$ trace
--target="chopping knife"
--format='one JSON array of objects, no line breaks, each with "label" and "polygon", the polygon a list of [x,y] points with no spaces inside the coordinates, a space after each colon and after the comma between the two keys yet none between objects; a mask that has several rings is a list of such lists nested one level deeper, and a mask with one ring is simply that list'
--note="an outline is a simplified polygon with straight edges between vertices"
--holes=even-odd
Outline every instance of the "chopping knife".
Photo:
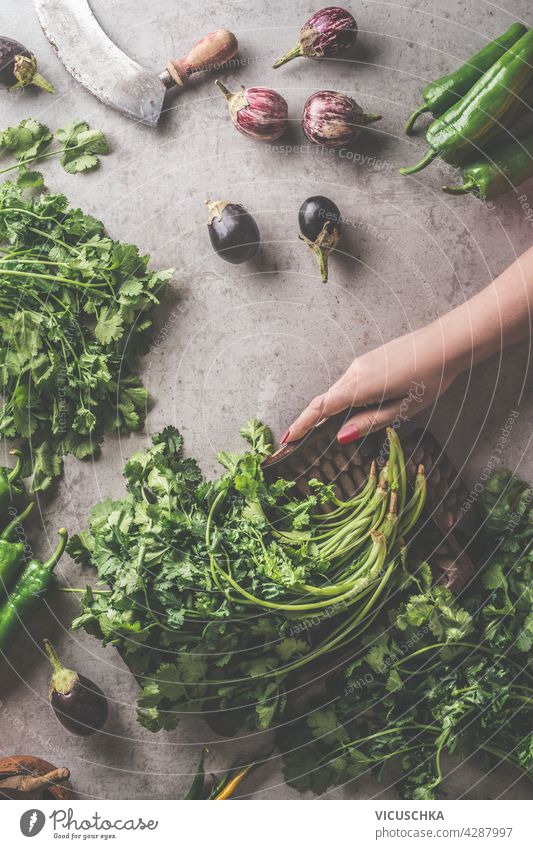
[{"label": "chopping knife", "polygon": [[224,29],[219,29],[200,40],[183,59],[168,60],[166,68],[160,75],[148,71],[120,50],[103,31],[86,0],[35,0],[38,17],[45,34],[70,74],[102,102],[116,109],[127,116],[150,126],[156,126],[161,113],[166,91],[175,86],[183,87],[193,73],[220,66],[236,55],[238,48],[236,36]]}]

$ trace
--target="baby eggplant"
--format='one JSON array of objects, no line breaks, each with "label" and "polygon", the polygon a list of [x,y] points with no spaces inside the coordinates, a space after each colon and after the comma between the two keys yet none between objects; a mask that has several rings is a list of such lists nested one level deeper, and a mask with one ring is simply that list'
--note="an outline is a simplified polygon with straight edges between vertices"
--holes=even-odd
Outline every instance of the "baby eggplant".
[{"label": "baby eggplant", "polygon": [[46,640],[44,646],[53,670],[49,688],[49,700],[60,723],[71,733],[81,736],[87,736],[104,727],[108,714],[108,704],[105,696],[101,689],[88,678],[64,667],[50,643]]},{"label": "baby eggplant", "polygon": [[240,92],[231,92],[217,79],[216,85],[228,101],[231,120],[235,128],[242,134],[256,141],[274,141],[281,137],[288,127],[288,105],[284,98],[277,92],[269,88],[261,87],[246,88],[242,86]]},{"label": "baby eggplant", "polygon": [[364,113],[362,109],[354,99],[339,92],[328,90],[316,91],[305,102],[302,122],[303,130],[310,141],[322,146],[330,148],[339,148],[349,146],[358,138],[364,128],[369,124],[382,119],[381,115],[370,113]]},{"label": "baby eggplant", "polygon": [[6,37],[0,37],[0,86],[13,90],[32,84],[37,86],[50,93],[55,93],[55,89],[38,71],[36,58],[30,51],[18,42]]},{"label": "baby eggplant", "polygon": [[326,7],[313,14],[304,24],[300,32],[299,40],[294,47],[274,64],[272,68],[277,68],[296,57],[306,57],[317,59],[331,57],[351,47],[357,37],[357,25],[352,15],[342,7]]},{"label": "baby eggplant", "polygon": [[258,227],[254,219],[242,204],[223,201],[206,201],[209,210],[208,227],[211,243],[216,253],[225,260],[233,264],[240,264],[252,258],[258,252],[260,241],[260,235]]},{"label": "baby eggplant", "polygon": [[322,280],[325,284],[328,279],[328,255],[336,246],[342,234],[342,228],[341,213],[334,202],[323,196],[312,196],[305,200],[300,208],[298,217],[300,230],[300,237],[315,253]]}]

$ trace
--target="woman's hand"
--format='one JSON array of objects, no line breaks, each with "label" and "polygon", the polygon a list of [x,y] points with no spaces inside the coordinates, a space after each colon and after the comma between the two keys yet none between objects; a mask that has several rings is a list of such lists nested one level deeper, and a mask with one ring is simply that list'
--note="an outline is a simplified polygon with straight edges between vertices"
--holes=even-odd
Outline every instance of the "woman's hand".
[{"label": "woman's hand", "polygon": [[362,408],[342,426],[337,438],[340,443],[349,443],[371,432],[406,420],[416,413],[430,406],[449,386],[462,368],[452,358],[447,362],[445,344],[439,337],[438,325],[428,327],[396,339],[357,358],[340,378],[324,394],[317,396],[293,423],[282,439],[282,444],[299,439],[311,428],[324,419],[351,407]]},{"label": "woman's hand", "polygon": [[311,428],[326,418],[351,407],[362,408],[342,426],[337,438],[342,443],[348,443],[370,432],[404,420],[434,403],[460,373],[506,347],[531,336],[533,305],[533,248],[530,248],[486,288],[469,300],[426,327],[396,339],[357,358],[337,382],[325,393],[314,398],[282,438],[282,444],[299,439]]}]

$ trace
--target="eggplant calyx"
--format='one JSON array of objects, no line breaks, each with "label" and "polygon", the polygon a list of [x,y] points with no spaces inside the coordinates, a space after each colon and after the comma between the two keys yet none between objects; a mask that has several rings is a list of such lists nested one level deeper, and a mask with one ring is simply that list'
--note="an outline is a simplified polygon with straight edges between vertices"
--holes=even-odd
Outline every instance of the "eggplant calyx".
[{"label": "eggplant calyx", "polygon": [[322,282],[326,283],[328,280],[328,257],[330,252],[335,248],[340,236],[338,230],[333,226],[331,222],[326,222],[314,242],[300,233],[299,238],[307,244],[313,251],[316,257],[321,276]]},{"label": "eggplant calyx", "polygon": [[232,203],[231,201],[225,201],[219,200],[215,201],[207,200],[205,202],[209,210],[208,225],[212,225],[211,224],[215,218],[221,220],[224,211],[226,207]]},{"label": "eggplant calyx", "polygon": [[17,81],[9,90],[13,90],[27,86],[25,85],[33,84],[52,94],[55,94],[55,89],[38,71],[36,58],[34,54],[27,56],[20,54],[15,56],[14,63],[13,74]]},{"label": "eggplant calyx", "polygon": [[305,27],[300,34],[301,55],[310,58],[323,58],[324,54],[323,50],[318,50],[315,48],[315,44],[321,36],[321,33],[315,30],[311,27]]},{"label": "eggplant calyx", "polygon": [[331,221],[326,221],[316,239],[312,241],[300,233],[300,238],[312,248],[319,248],[329,253],[332,250],[336,247],[336,245],[340,238],[340,233]]},{"label": "eggplant calyx", "polygon": [[54,649],[48,640],[44,640],[44,644],[45,650],[51,664],[53,671],[49,687],[49,698],[55,692],[64,695],[68,695],[79,681],[79,675],[74,671],[64,667]]},{"label": "eggplant calyx", "polygon": [[215,80],[215,84],[219,89],[228,101],[231,115],[235,116],[240,110],[249,106],[249,103],[246,96],[246,89],[244,85],[241,85],[241,90],[237,92],[231,92],[219,79]]}]

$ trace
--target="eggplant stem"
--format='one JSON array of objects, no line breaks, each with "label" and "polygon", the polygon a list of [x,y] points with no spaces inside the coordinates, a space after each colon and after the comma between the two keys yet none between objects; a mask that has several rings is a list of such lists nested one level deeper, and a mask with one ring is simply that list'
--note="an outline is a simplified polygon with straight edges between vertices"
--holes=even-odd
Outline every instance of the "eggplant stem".
[{"label": "eggplant stem", "polygon": [[33,75],[31,80],[31,84],[35,85],[51,94],[55,94],[55,87],[38,72]]},{"label": "eggplant stem", "polygon": [[438,156],[438,152],[430,148],[419,162],[412,166],[408,167],[403,167],[399,169],[399,170],[402,175],[408,175],[416,173],[422,170],[426,167]]},{"label": "eggplant stem", "polygon": [[30,502],[27,506],[23,512],[14,517],[12,521],[6,526],[0,535],[0,539],[5,540],[10,540],[11,535],[16,528],[25,520],[34,508],[34,502]]},{"label": "eggplant stem", "polygon": [[430,108],[425,104],[424,104],[412,112],[407,121],[405,127],[405,133],[411,136],[414,124],[419,116],[425,113],[430,112]]},{"label": "eggplant stem", "polygon": [[62,671],[64,668],[55,650],[47,638],[44,641],[44,647],[49,660],[53,669],[54,673]]},{"label": "eggplant stem", "polygon": [[231,100],[233,96],[233,94],[219,79],[215,80],[215,84],[226,98],[227,100]]},{"label": "eggplant stem", "polygon": [[296,45],[273,64],[272,68],[276,69],[295,58],[303,56],[302,47],[299,40]]},{"label": "eggplant stem", "polygon": [[328,278],[328,252],[319,247],[314,247],[313,249],[316,257],[318,266],[320,273],[322,282],[327,284]]},{"label": "eggplant stem", "polygon": [[363,115],[358,119],[358,123],[365,125],[367,125],[377,121],[382,120],[383,116],[375,113],[363,113]]}]

